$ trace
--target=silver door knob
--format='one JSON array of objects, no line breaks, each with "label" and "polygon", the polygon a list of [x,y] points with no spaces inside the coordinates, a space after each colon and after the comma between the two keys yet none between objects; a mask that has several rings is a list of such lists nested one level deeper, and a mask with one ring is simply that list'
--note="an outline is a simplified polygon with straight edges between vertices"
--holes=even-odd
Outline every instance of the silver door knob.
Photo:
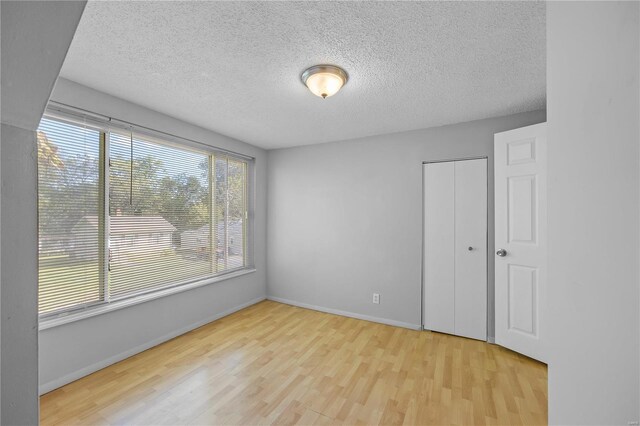
[{"label": "silver door knob", "polygon": [[501,257],[505,257],[507,255],[507,251],[504,249],[499,249],[496,253],[497,255]]}]

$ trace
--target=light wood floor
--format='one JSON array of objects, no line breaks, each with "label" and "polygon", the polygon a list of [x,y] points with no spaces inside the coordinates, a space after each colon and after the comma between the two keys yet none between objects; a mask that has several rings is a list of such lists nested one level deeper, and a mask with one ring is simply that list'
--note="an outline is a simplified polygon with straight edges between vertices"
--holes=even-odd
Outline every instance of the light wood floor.
[{"label": "light wood floor", "polygon": [[41,401],[41,424],[238,424],[402,424],[417,425],[440,424],[547,424],[547,371],[546,366],[497,346],[481,342],[437,333],[414,331],[302,309],[269,301],[265,301],[188,333],[42,396]]}]

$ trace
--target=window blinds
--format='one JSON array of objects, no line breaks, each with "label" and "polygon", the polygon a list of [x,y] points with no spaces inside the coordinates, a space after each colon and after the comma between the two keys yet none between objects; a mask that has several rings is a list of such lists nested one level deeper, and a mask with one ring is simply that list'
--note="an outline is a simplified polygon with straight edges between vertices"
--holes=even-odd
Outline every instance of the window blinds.
[{"label": "window blinds", "polygon": [[216,185],[215,190],[214,232],[213,239],[216,243],[216,269],[220,271],[242,267],[245,254],[245,240],[241,237],[246,234],[246,163],[225,157],[217,157],[215,161],[215,172],[214,181]]},{"label": "window blinds", "polygon": [[[39,261],[39,311],[43,314],[99,302],[104,299],[100,262],[100,235],[103,231],[100,213],[100,168],[101,134],[98,130],[54,120],[43,119],[37,132],[38,152]],[[91,217],[96,219],[90,223],[86,220]]]},{"label": "window blinds", "polygon": [[[40,216],[55,218],[66,226],[54,225],[57,235],[62,235],[53,244],[51,226],[43,222],[40,229],[40,276],[40,314],[86,306],[88,302],[106,303],[240,269],[247,266],[247,161],[224,154],[194,150],[131,132],[115,130],[101,132],[46,119],[41,122],[41,133],[55,135],[39,145]],[[55,158],[51,159],[51,152],[63,154],[64,159],[79,151],[85,156],[90,147],[92,155],[91,161],[84,161],[82,195],[74,185],[65,184]],[[56,188],[55,197],[50,187]]]},{"label": "window blinds", "polygon": [[[115,298],[212,274],[211,259],[205,228],[209,221],[209,202],[208,155],[156,144],[130,135],[110,133],[110,189],[109,206],[110,296]],[[196,238],[187,238],[193,234]]]}]

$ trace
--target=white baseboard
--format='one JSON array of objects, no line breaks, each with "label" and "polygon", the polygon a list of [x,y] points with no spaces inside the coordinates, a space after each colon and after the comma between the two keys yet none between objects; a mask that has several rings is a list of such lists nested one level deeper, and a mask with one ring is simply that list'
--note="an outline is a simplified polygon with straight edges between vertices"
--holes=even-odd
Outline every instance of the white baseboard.
[{"label": "white baseboard", "polygon": [[267,296],[267,299],[277,302],[299,307],[318,311],[343,316],[378,323],[415,330],[421,330],[422,326],[418,324],[413,324],[382,318],[345,311],[329,308],[308,304],[272,296]]},{"label": "white baseboard", "polygon": [[266,299],[266,297],[260,297],[247,302],[184,327],[118,354],[83,368],[59,378],[50,381],[39,386],[39,390],[40,396],[44,394],[90,374],[137,354],[204,325],[260,302]]}]

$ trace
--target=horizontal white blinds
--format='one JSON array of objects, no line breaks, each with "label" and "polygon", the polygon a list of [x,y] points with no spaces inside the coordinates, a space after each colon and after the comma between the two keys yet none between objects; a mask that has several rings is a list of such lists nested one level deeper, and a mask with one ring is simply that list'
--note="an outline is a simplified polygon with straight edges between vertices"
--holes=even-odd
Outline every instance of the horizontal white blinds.
[{"label": "horizontal white blinds", "polygon": [[213,228],[213,237],[216,242],[216,267],[219,272],[229,269],[235,269],[244,266],[245,250],[246,218],[246,163],[225,157],[215,157],[215,202],[214,221],[217,225]]},{"label": "horizontal white blinds", "polygon": [[[37,132],[38,150],[39,266],[39,311],[44,314],[103,301],[104,297],[100,265],[100,233],[103,228],[99,219],[100,201],[100,154],[101,136],[99,131],[58,121],[43,119]],[[88,227],[86,223],[87,216],[97,219]]]},{"label": "horizontal white blinds", "polygon": [[[210,252],[204,229],[209,222],[209,181],[208,177],[209,159],[208,155],[156,144],[130,135],[110,133],[110,215],[109,222],[110,277],[109,288],[111,297],[115,298],[208,275],[213,272]],[[186,233],[196,232],[196,240],[183,245],[182,237]]]},{"label": "horizontal white blinds", "polygon": [[247,161],[225,155],[183,148],[134,133],[95,130],[44,118],[41,124],[42,141],[39,145],[40,273],[40,314],[82,307],[90,303],[104,303],[193,281],[244,267],[247,263]]}]

